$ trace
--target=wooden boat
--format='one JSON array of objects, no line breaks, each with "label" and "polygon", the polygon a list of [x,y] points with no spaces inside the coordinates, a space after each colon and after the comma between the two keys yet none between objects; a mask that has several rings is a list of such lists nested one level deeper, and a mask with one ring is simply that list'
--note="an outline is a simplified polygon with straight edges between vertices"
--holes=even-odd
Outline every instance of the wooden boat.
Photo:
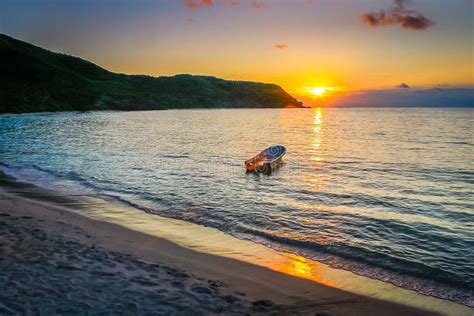
[{"label": "wooden boat", "polygon": [[277,168],[286,152],[286,147],[279,145],[271,146],[264,150],[254,157],[249,159],[244,162],[245,163],[247,172],[256,172],[269,174],[270,173]]}]

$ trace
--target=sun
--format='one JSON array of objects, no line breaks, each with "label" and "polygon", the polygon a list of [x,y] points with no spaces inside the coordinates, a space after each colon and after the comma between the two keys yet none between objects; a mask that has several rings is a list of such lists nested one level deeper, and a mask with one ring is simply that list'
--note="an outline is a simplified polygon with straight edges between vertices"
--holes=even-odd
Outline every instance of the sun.
[{"label": "sun", "polygon": [[313,87],[315,86],[311,87],[307,87],[303,88],[304,94],[311,97],[321,99],[331,97],[340,93],[344,91],[344,88],[341,86],[321,86]]},{"label": "sun", "polygon": [[332,88],[330,87],[309,87],[311,88],[306,88],[306,91],[310,94],[317,97],[322,97],[326,95]]},{"label": "sun", "polygon": [[309,88],[308,91],[313,94],[317,96],[321,96],[324,95],[327,90],[327,88],[325,87],[317,87],[313,88]]}]

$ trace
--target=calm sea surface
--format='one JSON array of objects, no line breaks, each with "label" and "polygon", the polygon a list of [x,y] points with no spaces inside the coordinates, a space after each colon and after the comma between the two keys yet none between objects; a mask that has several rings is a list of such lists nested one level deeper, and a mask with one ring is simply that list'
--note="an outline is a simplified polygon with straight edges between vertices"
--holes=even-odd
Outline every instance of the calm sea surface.
[{"label": "calm sea surface", "polygon": [[[26,180],[75,194],[91,194],[112,197],[148,212],[214,227],[233,235],[324,262],[330,265],[425,293],[446,298],[474,306],[474,109],[376,109],[230,110],[177,110],[146,112],[106,112],[15,115],[0,116],[0,161],[5,172]],[[270,176],[246,175],[243,161],[271,144],[284,144],[288,150],[283,167]]]}]

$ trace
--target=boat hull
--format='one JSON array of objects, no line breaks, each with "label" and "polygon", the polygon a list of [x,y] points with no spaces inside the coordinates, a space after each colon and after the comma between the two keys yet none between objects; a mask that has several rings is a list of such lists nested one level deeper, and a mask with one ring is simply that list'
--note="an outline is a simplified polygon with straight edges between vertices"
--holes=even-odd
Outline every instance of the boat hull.
[{"label": "boat hull", "polygon": [[269,174],[276,170],[279,167],[286,152],[286,148],[282,146],[273,146],[266,149],[254,157],[249,159],[245,161],[246,169],[247,172],[254,172],[258,173]]}]

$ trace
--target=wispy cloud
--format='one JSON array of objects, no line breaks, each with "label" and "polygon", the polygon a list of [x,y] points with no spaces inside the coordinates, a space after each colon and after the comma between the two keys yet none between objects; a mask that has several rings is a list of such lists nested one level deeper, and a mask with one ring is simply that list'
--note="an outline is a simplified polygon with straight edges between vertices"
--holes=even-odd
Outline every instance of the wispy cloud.
[{"label": "wispy cloud", "polygon": [[232,8],[246,5],[244,6],[250,7],[257,10],[263,9],[267,6],[267,2],[264,0],[182,0],[182,4],[184,8],[193,10],[196,9],[207,8],[212,7],[216,5],[224,6],[225,7]]},{"label": "wispy cloud", "polygon": [[214,5],[214,0],[184,0],[183,2],[183,6],[188,9],[196,9],[206,7],[210,7]]},{"label": "wispy cloud", "polygon": [[232,7],[236,7],[240,5],[241,3],[241,1],[239,0],[224,0],[223,2],[225,6]]},{"label": "wispy cloud", "polygon": [[264,9],[266,6],[267,5],[266,2],[262,1],[253,1],[252,4],[253,9],[260,10],[260,9]]},{"label": "wispy cloud", "polygon": [[394,0],[393,7],[388,10],[381,10],[378,12],[369,12],[362,15],[362,20],[370,26],[380,26],[393,25],[397,24],[406,29],[417,30],[424,30],[434,25],[434,21],[428,18],[421,13],[415,10],[411,10],[407,9],[407,0]]},{"label": "wispy cloud", "polygon": [[284,49],[288,48],[288,45],[287,44],[279,43],[274,46],[278,49]]}]

